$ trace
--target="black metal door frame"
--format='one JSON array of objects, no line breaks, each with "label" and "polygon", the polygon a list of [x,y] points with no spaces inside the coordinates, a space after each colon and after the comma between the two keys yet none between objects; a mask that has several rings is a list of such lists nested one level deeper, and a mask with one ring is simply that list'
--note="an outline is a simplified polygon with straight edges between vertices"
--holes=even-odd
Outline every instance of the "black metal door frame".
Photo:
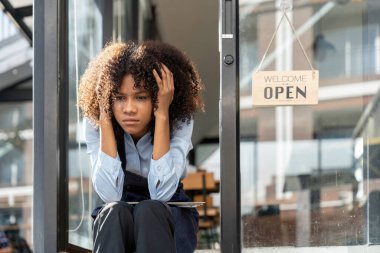
[{"label": "black metal door frame", "polygon": [[220,103],[219,107],[220,113],[220,145],[221,159],[220,163],[221,175],[221,246],[222,252],[241,252],[240,197],[240,165],[239,120],[239,32],[238,0],[220,0],[220,9],[219,20],[220,32],[219,36],[220,44],[220,70],[221,82]]}]

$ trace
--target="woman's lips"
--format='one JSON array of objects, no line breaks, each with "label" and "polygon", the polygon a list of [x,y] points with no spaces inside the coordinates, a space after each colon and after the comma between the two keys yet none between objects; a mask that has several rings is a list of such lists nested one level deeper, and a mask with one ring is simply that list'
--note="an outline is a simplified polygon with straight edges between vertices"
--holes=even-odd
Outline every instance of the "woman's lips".
[{"label": "woman's lips", "polygon": [[126,125],[134,125],[138,124],[139,120],[135,119],[126,119],[122,120],[123,124]]}]

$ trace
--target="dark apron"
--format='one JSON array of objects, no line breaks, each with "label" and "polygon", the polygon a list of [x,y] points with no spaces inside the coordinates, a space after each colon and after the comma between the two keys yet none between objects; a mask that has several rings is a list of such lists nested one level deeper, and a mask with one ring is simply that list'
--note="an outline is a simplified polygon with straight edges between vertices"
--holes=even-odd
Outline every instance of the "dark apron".
[{"label": "dark apron", "polygon": [[[198,221],[199,216],[197,210],[194,208],[183,208],[171,205],[169,206],[175,222],[175,240],[177,252],[180,253],[194,252],[197,243]],[[128,171],[124,171],[125,176],[124,180],[123,193],[121,201],[130,202],[139,202],[145,200],[149,200],[150,198],[147,179],[141,176]],[[170,202],[190,202],[191,200],[185,193],[183,189],[183,184],[180,182],[176,191],[170,200]],[[91,215],[95,219],[105,205],[102,205],[94,209]]]}]

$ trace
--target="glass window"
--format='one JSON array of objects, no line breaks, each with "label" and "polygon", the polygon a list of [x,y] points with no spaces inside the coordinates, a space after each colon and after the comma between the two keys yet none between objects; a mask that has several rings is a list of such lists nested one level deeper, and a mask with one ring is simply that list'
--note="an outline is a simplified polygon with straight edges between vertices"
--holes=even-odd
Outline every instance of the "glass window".
[{"label": "glass window", "polygon": [[[82,125],[83,120],[77,106],[77,93],[80,77],[84,72],[90,60],[100,52],[104,46],[104,42],[112,39],[120,41],[125,41],[128,39],[134,39],[137,35],[137,15],[133,10],[137,9],[137,2],[133,1],[127,1],[113,0],[113,9],[108,17],[108,12],[109,2],[105,1],[88,0],[80,1],[69,0],[69,15],[68,40],[69,62],[69,71],[68,75],[69,83],[69,99],[68,103],[69,111],[69,126],[68,175],[69,179],[68,186],[68,229],[68,243],[87,249],[92,249],[92,225],[93,221],[91,215],[94,208],[101,205],[102,201],[96,193],[93,188],[91,179],[92,171],[90,160],[86,152],[86,145],[83,138]],[[106,25],[108,26],[110,21],[112,25],[112,32],[104,30]]]},{"label": "glass window", "polygon": [[[13,244],[19,238],[25,239],[26,243],[25,247],[32,247],[32,203],[33,194],[32,147],[33,136],[32,125],[32,103],[28,102],[19,103],[1,103],[0,106],[0,231],[4,232]],[[24,250],[21,245],[16,245],[14,250]]]},{"label": "glass window", "polygon": [[[377,14],[380,9],[379,1],[329,1],[293,0],[293,11],[288,14],[314,67],[320,71],[319,105],[310,106],[252,107],[251,74],[255,71],[282,14],[279,5],[282,1],[241,1],[239,6],[240,16],[240,134],[241,206],[242,238],[242,248],[249,253],[251,248],[264,247],[282,247],[286,246],[303,247],[344,246],[379,244],[380,176],[380,160],[379,137],[380,121],[378,103],[380,52],[380,21]],[[309,66],[289,26],[285,20],[280,27],[261,70],[310,70]]]},{"label": "glass window", "polygon": [[79,78],[83,73],[89,61],[100,51],[103,46],[102,27],[101,2],[91,0],[79,1],[69,0],[69,32],[68,36],[69,56],[69,104],[69,126],[68,175],[69,179],[68,192],[68,239],[69,243],[88,249],[92,249],[92,219],[90,215],[93,209],[100,203],[99,198],[94,191],[91,182],[91,168],[89,159],[86,153],[86,146],[83,141],[82,132],[82,119],[77,107],[77,91]]},{"label": "glass window", "polygon": [[357,200],[359,203],[363,203],[364,209],[365,231],[364,229],[363,234],[369,244],[380,244],[380,169],[380,132],[379,128],[380,120],[380,108],[379,104],[380,100],[380,90],[368,106],[360,121],[362,124],[358,124],[355,130],[354,135],[355,139],[354,144],[354,161],[355,177],[358,183],[356,191],[357,191]]}]

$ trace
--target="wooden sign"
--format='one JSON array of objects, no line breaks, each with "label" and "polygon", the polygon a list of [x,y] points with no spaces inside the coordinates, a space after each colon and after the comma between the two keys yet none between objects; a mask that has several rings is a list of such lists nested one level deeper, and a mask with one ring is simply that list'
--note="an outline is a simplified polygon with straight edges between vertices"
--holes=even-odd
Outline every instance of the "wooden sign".
[{"label": "wooden sign", "polygon": [[252,73],[252,91],[253,105],[258,106],[296,105],[311,105],[318,104],[319,70],[311,70],[309,71],[260,71]]}]

